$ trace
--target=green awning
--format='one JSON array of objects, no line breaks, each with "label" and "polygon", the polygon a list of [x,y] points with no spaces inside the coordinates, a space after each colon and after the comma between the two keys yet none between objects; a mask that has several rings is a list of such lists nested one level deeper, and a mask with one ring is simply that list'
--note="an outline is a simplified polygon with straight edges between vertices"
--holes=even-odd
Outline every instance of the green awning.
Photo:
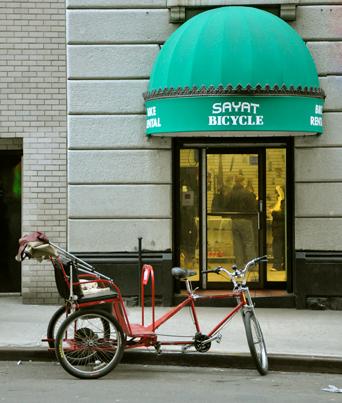
[{"label": "green awning", "polygon": [[146,127],[148,135],[170,133],[212,131],[279,131],[317,133],[322,132],[322,112],[325,93],[320,89],[317,72],[311,55],[302,39],[287,23],[270,13],[250,7],[238,7],[232,6],[218,8],[202,13],[191,19],[174,32],[162,48],[156,60],[150,79],[148,91],[145,96],[147,115]]}]

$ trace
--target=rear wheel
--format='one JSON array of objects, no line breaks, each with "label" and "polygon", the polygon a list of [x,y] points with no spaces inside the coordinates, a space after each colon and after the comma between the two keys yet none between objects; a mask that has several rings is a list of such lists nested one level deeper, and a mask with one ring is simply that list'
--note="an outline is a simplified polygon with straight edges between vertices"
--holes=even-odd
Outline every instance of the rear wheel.
[{"label": "rear wheel", "polygon": [[266,375],[268,371],[268,360],[265,342],[263,336],[259,323],[256,317],[254,312],[250,310],[243,313],[243,318],[247,339],[251,355],[259,373],[262,375]]},{"label": "rear wheel", "polygon": [[59,328],[56,338],[56,352],[57,358],[60,363],[67,372],[76,377],[84,379],[92,379],[102,377],[111,371],[121,360],[124,348],[124,338],[122,330],[120,326],[114,317],[105,311],[93,310],[80,310],[70,315]]}]

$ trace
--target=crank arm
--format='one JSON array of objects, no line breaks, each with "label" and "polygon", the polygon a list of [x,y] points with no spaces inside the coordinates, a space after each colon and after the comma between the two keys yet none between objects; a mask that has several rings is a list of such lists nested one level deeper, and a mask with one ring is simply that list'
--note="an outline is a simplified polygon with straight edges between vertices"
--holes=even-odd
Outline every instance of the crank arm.
[{"label": "crank arm", "polygon": [[211,343],[213,341],[217,341],[215,342],[220,343],[222,339],[222,335],[220,333],[208,339],[200,342],[202,343],[200,344],[204,344]]}]

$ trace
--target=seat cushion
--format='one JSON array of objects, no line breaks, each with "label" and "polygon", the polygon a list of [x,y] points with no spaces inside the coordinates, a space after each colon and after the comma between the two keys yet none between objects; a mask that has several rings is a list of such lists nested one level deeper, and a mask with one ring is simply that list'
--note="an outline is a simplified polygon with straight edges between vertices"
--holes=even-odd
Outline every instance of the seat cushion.
[{"label": "seat cushion", "polygon": [[110,288],[106,288],[104,289],[99,289],[97,290],[99,291],[90,293],[78,299],[78,302],[81,303],[98,301],[115,298],[118,294],[114,291],[109,289]]}]

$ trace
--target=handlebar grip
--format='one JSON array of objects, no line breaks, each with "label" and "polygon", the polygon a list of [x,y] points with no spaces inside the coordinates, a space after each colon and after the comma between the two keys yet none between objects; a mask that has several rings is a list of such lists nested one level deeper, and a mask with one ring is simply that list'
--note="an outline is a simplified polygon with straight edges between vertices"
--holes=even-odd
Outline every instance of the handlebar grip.
[{"label": "handlebar grip", "polygon": [[217,269],[205,270],[201,272],[203,273],[214,273],[218,274],[220,272],[220,268],[215,268]]},{"label": "handlebar grip", "polygon": [[260,262],[266,262],[268,261],[267,256],[268,255],[263,255],[265,256],[258,257],[254,259],[254,261],[255,263]]}]

